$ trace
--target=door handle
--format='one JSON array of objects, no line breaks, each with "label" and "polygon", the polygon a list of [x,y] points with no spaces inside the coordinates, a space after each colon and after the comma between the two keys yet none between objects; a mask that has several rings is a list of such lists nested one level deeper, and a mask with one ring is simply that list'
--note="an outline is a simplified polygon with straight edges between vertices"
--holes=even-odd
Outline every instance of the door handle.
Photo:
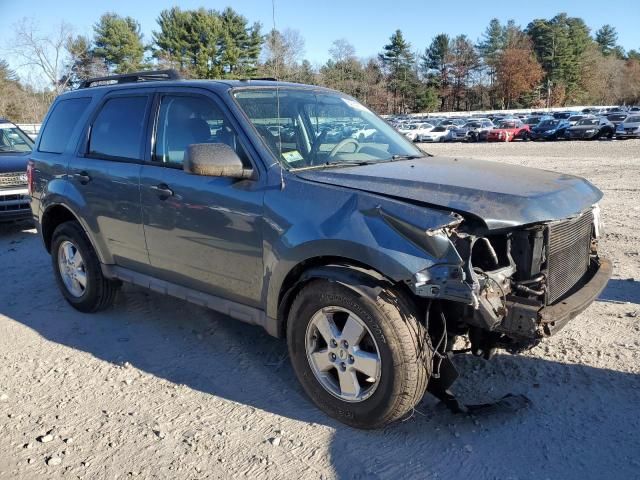
[{"label": "door handle", "polygon": [[151,186],[150,188],[155,191],[160,199],[163,200],[171,196],[173,196],[174,193],[166,184],[162,183],[160,184]]},{"label": "door handle", "polygon": [[91,177],[89,175],[86,171],[82,171],[80,172],[75,174],[75,176],[83,186],[87,184],[91,181]]}]

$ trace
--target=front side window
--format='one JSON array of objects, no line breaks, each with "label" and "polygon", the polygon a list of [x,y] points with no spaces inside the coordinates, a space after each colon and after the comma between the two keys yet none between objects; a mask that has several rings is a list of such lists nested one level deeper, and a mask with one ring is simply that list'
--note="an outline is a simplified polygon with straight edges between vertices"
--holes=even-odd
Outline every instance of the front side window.
[{"label": "front side window", "polygon": [[27,153],[32,151],[33,145],[33,141],[23,132],[12,124],[6,124],[0,123],[0,154],[15,153]]},{"label": "front side window", "polygon": [[[154,161],[177,167],[182,167],[185,152],[189,145],[203,143],[224,143],[233,149],[238,155],[245,166],[250,167],[250,163],[234,129],[225,118],[218,106],[208,98],[203,96],[190,96],[164,95],[161,100],[156,131],[156,140],[154,154]],[[270,135],[277,135],[278,131],[271,131]]]},{"label": "front side window", "polygon": [[74,129],[92,99],[87,97],[62,100],[56,103],[40,135],[40,141],[38,149],[40,152],[61,154],[64,151]]},{"label": "front side window", "polygon": [[111,98],[105,102],[93,123],[90,136],[88,150],[89,156],[104,158],[112,158],[134,160],[141,160],[144,134],[144,129],[148,96],[128,96]]},{"label": "front side window", "polygon": [[350,164],[371,163],[409,157],[420,157],[425,156],[389,125],[356,101],[336,93],[307,89],[285,88],[262,88],[258,89],[239,89],[234,92],[234,97],[274,156],[287,168],[321,167],[336,164]]}]

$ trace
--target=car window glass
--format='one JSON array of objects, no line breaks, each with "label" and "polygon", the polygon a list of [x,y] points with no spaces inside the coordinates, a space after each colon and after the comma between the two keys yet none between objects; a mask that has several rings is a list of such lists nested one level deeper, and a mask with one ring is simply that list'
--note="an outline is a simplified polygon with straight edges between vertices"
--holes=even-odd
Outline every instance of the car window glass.
[{"label": "car window glass", "polygon": [[4,124],[0,123],[0,154],[7,153],[22,153],[31,152],[33,144],[32,140],[25,134],[21,130],[10,124]]},{"label": "car window glass", "polygon": [[201,96],[190,96],[164,95],[161,100],[156,131],[156,140],[154,154],[154,161],[165,163],[174,166],[181,166],[188,146],[192,144],[205,143],[222,143],[227,145],[235,151],[246,167],[250,167],[251,163],[238,139],[237,133],[225,118],[218,106],[208,98]]},{"label": "car window glass", "polygon": [[105,102],[93,123],[90,136],[88,152],[90,156],[109,158],[118,158],[136,160],[140,160],[143,140],[146,107],[149,96],[128,96],[111,98]]},{"label": "car window glass", "polygon": [[40,135],[39,151],[49,153],[62,153],[68,142],[74,129],[92,99],[85,96],[81,98],[75,98],[59,101],[54,107]]}]

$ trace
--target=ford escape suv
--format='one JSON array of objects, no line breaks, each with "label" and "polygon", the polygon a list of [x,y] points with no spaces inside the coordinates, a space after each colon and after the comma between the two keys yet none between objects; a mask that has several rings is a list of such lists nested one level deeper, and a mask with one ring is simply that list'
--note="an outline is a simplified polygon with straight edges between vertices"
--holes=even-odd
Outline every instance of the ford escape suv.
[{"label": "ford escape suv", "polygon": [[[353,98],[324,88],[265,80],[211,81],[182,80],[171,70],[96,78],[57,98],[51,107],[28,164],[31,207],[63,296],[77,310],[90,313],[109,306],[122,282],[128,282],[214,309],[234,318],[264,327],[269,334],[286,339],[294,371],[311,400],[327,414],[357,428],[376,428],[403,417],[429,391],[451,406],[449,387],[455,375],[450,358],[455,338],[466,335],[474,354],[489,358],[497,347],[519,353],[558,331],[599,296],[611,273],[611,263],[597,255],[600,191],[584,179],[569,175],[483,161],[433,157],[422,152]],[[369,136],[354,135],[363,129],[375,132]]]},{"label": "ford escape suv", "polygon": [[29,136],[18,127],[6,119],[0,118],[0,222],[24,220],[32,217],[29,198],[27,194],[27,156],[33,148],[33,142]]}]

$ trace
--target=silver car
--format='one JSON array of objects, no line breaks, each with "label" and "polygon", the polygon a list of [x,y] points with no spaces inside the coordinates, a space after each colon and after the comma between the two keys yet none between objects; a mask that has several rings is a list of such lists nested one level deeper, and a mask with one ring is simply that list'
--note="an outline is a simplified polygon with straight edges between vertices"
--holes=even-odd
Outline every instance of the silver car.
[{"label": "silver car", "polygon": [[629,115],[624,121],[617,126],[616,131],[616,138],[621,139],[636,138],[640,138],[640,115]]}]

